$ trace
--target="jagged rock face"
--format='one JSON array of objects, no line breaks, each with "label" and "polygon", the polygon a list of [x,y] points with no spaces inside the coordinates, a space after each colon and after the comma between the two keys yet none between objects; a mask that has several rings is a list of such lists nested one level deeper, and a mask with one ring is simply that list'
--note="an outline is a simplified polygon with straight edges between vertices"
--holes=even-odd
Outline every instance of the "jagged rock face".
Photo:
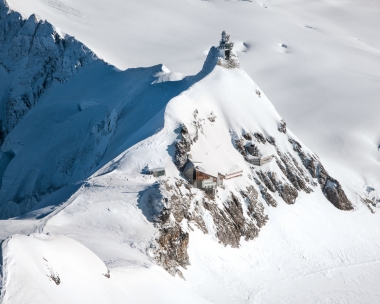
[{"label": "jagged rock face", "polygon": [[333,178],[329,175],[320,161],[314,155],[306,154],[299,146],[299,144],[294,146],[294,149],[296,149],[304,165],[308,170],[310,174],[313,178],[316,178],[324,194],[329,201],[337,208],[343,210],[350,210],[354,209],[353,205],[348,199],[346,195],[339,182]]},{"label": "jagged rock face", "polygon": [[266,224],[269,219],[267,215],[265,213],[263,204],[259,201],[258,197],[258,193],[254,187],[252,186],[248,186],[246,191],[241,191],[243,198],[244,196],[248,203],[248,209],[250,213],[250,214],[256,221],[256,225],[260,228],[261,228]]},{"label": "jagged rock face", "polygon": [[192,140],[188,130],[184,124],[181,128],[181,139],[176,143],[175,162],[176,165],[178,169],[182,171],[188,159],[188,153],[190,152],[191,148]]},{"label": "jagged rock face", "polygon": [[189,241],[189,234],[183,231],[179,225],[175,225],[174,227],[164,227],[160,229],[160,235],[157,241],[160,248],[157,252],[157,260],[167,271],[173,275],[177,274],[182,277],[183,277],[182,273],[178,269],[179,266],[186,269],[186,266],[189,265],[189,257],[187,252],[187,248]]},{"label": "jagged rock face", "polygon": [[[155,260],[171,274],[182,276],[180,268],[186,268],[190,263],[187,251],[189,240],[189,232],[193,230],[192,225],[196,226],[204,233],[212,234],[223,246],[239,247],[241,238],[251,240],[258,236],[260,229],[268,222],[268,217],[265,213],[264,208],[258,197],[258,193],[252,184],[240,193],[230,193],[227,200],[222,202],[222,208],[215,200],[203,195],[199,196],[200,191],[182,180],[168,180],[161,183],[159,187],[151,189],[149,201],[155,211],[155,217],[148,219],[154,222],[159,231],[159,235],[156,240],[156,251]],[[208,222],[211,217],[212,223]]]},{"label": "jagged rock face", "polygon": [[339,209],[344,210],[352,210],[353,208],[352,204],[351,204],[341,186],[339,182],[329,176],[324,187],[323,191],[325,195],[332,204]]},{"label": "jagged rock face", "polygon": [[[263,198],[269,206],[277,207],[277,202],[268,191],[273,193],[277,192],[282,199],[288,204],[294,204],[298,196],[298,191],[303,191],[307,193],[313,192],[313,187],[319,184],[326,198],[337,208],[343,210],[352,210],[353,207],[343,190],[338,181],[330,177],[316,155],[304,151],[301,144],[293,138],[288,137],[288,142],[292,144],[292,148],[298,154],[299,160],[288,152],[282,151],[277,147],[275,138],[268,135],[266,138],[261,132],[257,132],[253,135],[258,144],[264,144],[268,143],[275,147],[277,155],[276,159],[276,163],[286,179],[279,177],[273,172],[264,172],[258,167],[251,167],[253,175],[258,177],[255,180],[260,189]],[[245,148],[246,141],[251,140],[250,132],[244,132],[239,136],[236,134],[232,135],[235,148],[243,155],[246,153]],[[286,134],[286,125],[284,121],[281,121],[279,127],[281,133]]]},{"label": "jagged rock face", "polygon": [[0,145],[2,144],[6,136],[17,124],[22,117],[36,104],[43,93],[53,81],[64,82],[71,78],[81,69],[96,62],[101,62],[93,52],[72,37],[67,36],[64,38],[60,37],[51,24],[45,21],[39,21],[33,14],[26,21],[18,13],[10,11],[6,2],[0,1],[0,65],[8,75],[6,80],[9,91],[0,99],[0,104],[6,116],[0,117]]}]

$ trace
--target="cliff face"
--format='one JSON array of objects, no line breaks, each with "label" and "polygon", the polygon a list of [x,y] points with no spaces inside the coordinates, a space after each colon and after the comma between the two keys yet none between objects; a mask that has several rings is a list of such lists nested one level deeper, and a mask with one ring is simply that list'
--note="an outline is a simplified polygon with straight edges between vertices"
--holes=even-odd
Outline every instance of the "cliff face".
[{"label": "cliff face", "polygon": [[65,82],[74,76],[82,69],[97,62],[101,62],[93,52],[72,37],[66,35],[62,37],[52,25],[46,21],[38,20],[35,15],[31,15],[26,21],[19,13],[10,10],[5,0],[0,0],[0,66],[2,77],[2,87],[3,93],[0,100],[0,145],[2,144],[6,136],[38,101],[47,88],[54,82]]}]

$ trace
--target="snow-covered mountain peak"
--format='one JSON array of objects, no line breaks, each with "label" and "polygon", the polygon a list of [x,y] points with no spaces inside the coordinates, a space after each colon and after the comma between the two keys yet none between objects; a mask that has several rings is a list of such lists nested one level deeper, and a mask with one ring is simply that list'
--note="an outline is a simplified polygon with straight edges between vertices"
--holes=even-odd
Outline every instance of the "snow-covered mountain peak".
[{"label": "snow-covered mountain peak", "polygon": [[[169,303],[243,303],[318,302],[319,296],[298,300],[299,290],[308,290],[324,280],[329,290],[332,274],[339,272],[375,265],[379,245],[371,237],[377,233],[379,192],[375,184],[368,185],[362,192],[341,180],[302,140],[309,139],[292,132],[276,109],[262,89],[267,83],[259,79],[260,87],[250,77],[257,64],[247,62],[246,55],[258,61],[269,54],[266,34],[256,32],[254,41],[234,30],[232,38],[224,31],[198,47],[199,52],[214,43],[193,76],[170,71],[164,64],[120,70],[98,58],[96,54],[79,41],[61,32],[51,24],[32,15],[28,18],[10,10],[5,2],[0,2],[0,62],[1,90],[0,219],[2,239],[15,235],[3,242],[3,291],[0,299],[8,304],[23,302],[25,294],[31,302],[84,303],[164,302]],[[214,2],[191,1],[186,4],[211,7],[222,14],[224,6],[232,10],[237,6],[262,10],[255,21],[281,9],[273,4],[270,8],[254,2]],[[271,43],[284,68],[286,59],[294,63],[303,49],[287,35]],[[90,16],[62,1],[40,1],[78,23],[95,21]],[[286,291],[294,289],[297,296],[274,300],[271,288],[283,285]],[[324,36],[322,28],[300,27],[311,35]],[[342,285],[356,286],[357,277],[349,277]],[[178,298],[168,291],[174,287],[182,292]],[[223,16],[222,26],[235,28]],[[118,34],[128,41],[120,26]],[[284,92],[290,88],[286,84],[278,89]],[[147,281],[151,292],[145,292]],[[366,250],[358,250],[358,244]]]}]

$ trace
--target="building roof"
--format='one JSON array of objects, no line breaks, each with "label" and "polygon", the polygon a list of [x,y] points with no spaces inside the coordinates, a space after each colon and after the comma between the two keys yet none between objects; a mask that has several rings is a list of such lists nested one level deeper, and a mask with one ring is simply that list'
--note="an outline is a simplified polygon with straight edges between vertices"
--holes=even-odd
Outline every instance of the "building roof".
[{"label": "building roof", "polygon": [[165,168],[164,167],[161,167],[157,168],[149,169],[150,173],[151,172],[165,171]]}]

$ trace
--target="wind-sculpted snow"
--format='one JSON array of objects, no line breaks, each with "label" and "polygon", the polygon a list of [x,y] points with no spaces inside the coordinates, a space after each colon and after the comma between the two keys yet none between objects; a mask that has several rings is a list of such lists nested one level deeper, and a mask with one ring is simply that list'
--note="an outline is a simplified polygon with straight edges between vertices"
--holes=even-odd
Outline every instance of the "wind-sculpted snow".
[{"label": "wind-sculpted snow", "polygon": [[93,52],[72,37],[66,35],[62,37],[54,27],[46,21],[38,20],[36,16],[32,15],[26,20],[18,13],[10,10],[5,0],[0,0],[0,64],[2,84],[1,83],[2,96],[0,102],[0,145],[2,144],[6,136],[38,101],[46,89],[50,87],[53,82],[64,82],[76,75],[78,71],[97,62],[101,62]]}]

